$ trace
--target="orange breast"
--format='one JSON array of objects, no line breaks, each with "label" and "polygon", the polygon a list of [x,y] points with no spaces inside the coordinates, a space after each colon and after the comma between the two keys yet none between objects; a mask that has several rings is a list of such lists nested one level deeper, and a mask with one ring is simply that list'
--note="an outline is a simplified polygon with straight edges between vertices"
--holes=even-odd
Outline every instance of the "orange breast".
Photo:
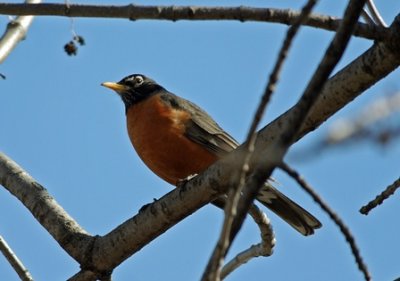
[{"label": "orange breast", "polygon": [[167,105],[161,100],[159,95],[155,95],[129,108],[127,114],[127,127],[129,136],[135,150],[143,161],[153,172],[166,181],[174,185],[176,184],[178,180],[183,179],[190,175],[202,172],[206,168],[217,160],[217,156],[211,153],[200,145],[192,141],[185,137],[185,126],[190,117],[190,113],[175,109]]}]

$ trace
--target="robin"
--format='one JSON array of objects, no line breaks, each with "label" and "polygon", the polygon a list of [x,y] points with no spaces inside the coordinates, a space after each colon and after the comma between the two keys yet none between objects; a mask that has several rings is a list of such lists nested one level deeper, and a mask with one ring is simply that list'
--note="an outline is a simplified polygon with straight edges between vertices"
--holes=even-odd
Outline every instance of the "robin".
[{"label": "robin", "polygon": [[[140,74],[134,74],[126,77],[117,83],[111,82],[102,83],[102,86],[115,90],[124,102],[126,114],[128,134],[134,148],[141,159],[154,173],[167,182],[174,185],[191,175],[199,174],[216,161],[239,146],[238,142],[226,132],[203,110],[195,104],[168,91],[150,78]],[[313,234],[314,230],[322,226],[318,220],[304,209],[273,187],[270,183],[266,183],[261,189],[257,197],[258,201],[273,211],[295,229],[305,236]]]}]

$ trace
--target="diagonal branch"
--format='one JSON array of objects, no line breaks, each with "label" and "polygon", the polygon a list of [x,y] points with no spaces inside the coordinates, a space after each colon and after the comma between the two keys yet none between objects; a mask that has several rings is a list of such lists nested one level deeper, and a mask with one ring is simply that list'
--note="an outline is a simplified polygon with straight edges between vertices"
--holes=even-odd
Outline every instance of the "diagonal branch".
[{"label": "diagonal branch", "polygon": [[375,23],[383,27],[387,27],[387,25],[386,23],[380,14],[378,9],[376,7],[373,1],[374,0],[368,0],[367,3],[367,7],[370,12],[372,17],[373,17]]},{"label": "diagonal branch", "polygon": [[265,213],[262,212],[256,205],[252,205],[249,211],[249,213],[257,224],[260,229],[261,242],[255,245],[253,245],[246,250],[238,254],[222,268],[220,276],[222,280],[239,267],[249,261],[253,258],[263,256],[268,256],[272,255],[273,249],[275,245],[275,238],[273,230],[269,220]]},{"label": "diagonal branch", "polygon": [[3,238],[0,234],[0,250],[14,269],[22,281],[33,281],[33,279],[30,273],[25,267]]},{"label": "diagonal branch", "polygon": [[[84,5],[70,4],[67,6],[63,4],[22,4],[0,3],[0,14],[9,15],[61,16],[70,17],[116,18],[121,18],[133,20],[168,20],[172,21],[183,20],[225,20],[247,22],[272,22],[290,25],[294,24],[298,19],[300,12],[287,9],[261,8],[249,7],[242,6],[236,7],[211,7],[189,6],[156,6],[126,5],[122,6],[110,5]],[[340,19],[330,16],[316,14],[312,14],[304,24],[308,26],[332,31],[336,31],[341,23]],[[374,40],[383,40],[386,36],[387,29],[381,26],[358,23],[357,24],[353,35]]]},{"label": "diagonal branch", "polygon": [[2,153],[0,153],[0,184],[4,186],[9,192],[19,199],[39,222],[53,237],[65,251],[78,261],[84,259],[86,249],[88,245],[88,240],[90,240],[90,235],[77,224],[55,200],[47,191],[46,189],[37,182],[25,171],[12,160]]},{"label": "diagonal branch", "polygon": [[203,275],[202,280],[219,280],[223,262],[232,241],[232,225],[237,212],[237,207],[246,182],[249,170],[249,163],[254,150],[254,145],[256,138],[256,130],[269,102],[278,81],[279,76],[293,40],[302,23],[306,21],[313,8],[316,3],[314,0],[309,0],[303,8],[299,17],[295,23],[289,28],[287,32],[273,69],[270,75],[267,86],[262,96],[255,114],[245,141],[244,148],[246,152],[243,158],[236,186],[230,190],[225,208],[225,214],[222,229],[217,243]]},{"label": "diagonal branch", "polygon": [[[33,20],[34,16],[19,16],[8,24],[6,31],[0,39],[0,65],[21,40],[25,39],[25,36],[29,27]],[[26,0],[25,3],[30,4],[40,3],[42,0]]]},{"label": "diagonal branch", "polygon": [[375,22],[371,16],[368,12],[366,8],[364,8],[361,14],[361,16],[367,24],[371,25],[375,25]]},{"label": "diagonal branch", "polygon": [[[227,192],[231,184],[230,175],[236,169],[230,165],[242,157],[243,145],[208,168],[205,172],[188,182],[183,188],[175,189],[137,215],[122,224],[104,236],[93,239],[72,220],[64,211],[59,214],[54,210],[63,210],[55,201],[41,186],[17,165],[4,155],[0,156],[0,184],[4,186],[26,206],[35,217],[53,236],[62,247],[77,260],[85,265],[83,269],[98,272],[108,272],[181,220],[220,195]],[[375,42],[372,47],[328,80],[299,130],[293,137],[297,140],[318,127],[327,119],[374,84],[383,78],[400,65],[400,16],[397,16],[389,30],[390,35],[382,42]],[[283,135],[284,125],[291,120],[299,105],[297,104],[260,131],[255,144],[255,153],[250,164],[265,162],[273,161],[265,156],[276,140],[276,136]]]},{"label": "diagonal branch", "polygon": [[376,198],[372,200],[366,205],[362,207],[361,206],[360,212],[361,214],[368,215],[369,212],[373,209],[379,205],[383,203],[383,201],[387,199],[394,194],[396,190],[400,187],[400,178],[396,180],[383,191],[383,192],[376,196]]},{"label": "diagonal branch", "polygon": [[348,243],[349,243],[352,253],[356,260],[358,266],[360,270],[364,275],[365,280],[373,280],[369,272],[367,267],[362,258],[354,237],[351,233],[349,229],[344,223],[338,215],[329,207],[327,203],[323,201],[310,185],[298,174],[298,172],[289,167],[286,163],[281,163],[280,168],[284,171],[296,181],[313,199],[329,216],[339,228]]},{"label": "diagonal branch", "polygon": [[[232,164],[242,159],[243,145],[212,165],[208,169],[185,184],[184,188],[172,191],[140,213],[97,241],[97,245],[93,250],[93,265],[101,262],[103,269],[113,268],[148,243],[158,235],[174,225],[179,220],[193,212],[198,208],[222,194],[227,192],[231,183],[231,175],[235,170]],[[300,126],[300,130],[295,135],[296,140],[302,137],[315,129],[344,106],[352,101],[364,91],[398,67],[400,63],[400,49],[396,47],[400,41],[400,16],[397,16],[390,30],[392,34],[389,41],[375,43],[372,47],[327,81],[320,94],[320,98],[315,102],[304,123]],[[256,152],[251,160],[251,164],[271,161],[271,159],[264,156],[267,149],[283,131],[282,125],[292,118],[293,113],[299,108],[297,104],[268,125],[259,131],[255,147]],[[162,224],[158,224],[154,221],[162,216]],[[125,233],[120,240],[121,232]],[[114,254],[117,252],[123,252],[123,254]],[[136,225],[142,225],[138,229]],[[164,217],[165,212],[168,216]]]},{"label": "diagonal branch", "polygon": [[262,153],[258,153],[258,161],[249,180],[238,205],[237,215],[233,223],[233,237],[238,233],[250,206],[259,192],[261,186],[271,175],[277,164],[281,162],[288,149],[296,139],[302,125],[307,120],[307,116],[311,113],[313,108],[323,94],[322,90],[329,76],[342,56],[347,45],[351,37],[351,34],[363,8],[365,0],[351,0],[346,8],[343,20],[339,28],[304,92],[301,98],[291,110],[285,121],[279,124],[280,130],[276,138],[272,139],[271,143]]}]

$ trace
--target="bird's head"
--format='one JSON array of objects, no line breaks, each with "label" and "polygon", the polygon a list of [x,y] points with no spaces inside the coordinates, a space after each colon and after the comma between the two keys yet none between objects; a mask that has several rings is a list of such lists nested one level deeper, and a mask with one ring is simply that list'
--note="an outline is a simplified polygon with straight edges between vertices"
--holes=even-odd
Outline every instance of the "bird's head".
[{"label": "bird's head", "polygon": [[125,105],[126,109],[127,109],[132,105],[136,104],[141,101],[147,98],[161,90],[164,90],[164,88],[156,83],[154,80],[141,74],[133,74],[123,78],[123,79],[116,83],[114,82],[105,82],[100,85],[111,89],[118,93]]}]

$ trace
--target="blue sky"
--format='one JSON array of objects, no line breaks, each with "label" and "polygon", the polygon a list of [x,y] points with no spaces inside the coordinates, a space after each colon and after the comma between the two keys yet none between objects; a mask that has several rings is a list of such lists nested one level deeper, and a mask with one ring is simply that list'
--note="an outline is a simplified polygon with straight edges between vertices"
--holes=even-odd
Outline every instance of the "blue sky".
[{"label": "blue sky", "polygon": [[[229,132],[241,142],[244,138],[287,27],[277,24],[226,22],[197,22],[137,21],[101,19],[75,19],[75,31],[86,39],[86,46],[80,47],[76,57],[68,57],[63,51],[63,45],[71,39],[70,19],[57,17],[35,18],[26,40],[20,44],[0,67],[0,72],[8,77],[0,82],[0,149],[16,161],[44,186],[79,224],[92,234],[104,234],[137,213],[141,206],[165,194],[172,187],[151,173],[136,155],[126,134],[123,104],[115,94],[99,85],[105,81],[116,81],[130,73],[143,73],[153,78],[171,91],[196,103],[205,109]],[[400,275],[398,260],[400,227],[397,215],[400,211],[398,193],[367,217],[360,215],[357,210],[399,176],[398,165],[400,145],[394,141],[386,149],[365,141],[348,146],[329,150],[305,161],[287,159],[337,212],[351,229],[375,280],[392,280]],[[227,280],[362,280],[349,248],[338,229],[310,198],[282,173],[277,172],[273,175],[280,183],[279,188],[318,217],[325,226],[312,237],[302,237],[268,211],[276,233],[277,243],[273,257],[254,259],[232,274]],[[215,244],[222,222],[222,212],[212,206],[206,206],[177,225],[119,266],[114,273],[114,280],[198,280]],[[78,266],[58,245],[23,206],[4,189],[0,189],[0,233],[8,242],[37,280],[65,280],[79,270]],[[266,124],[282,113],[298,99],[333,35],[326,31],[304,27],[296,39],[275,94],[261,125]],[[374,99],[399,90],[399,69],[373,87],[321,127],[294,146],[293,150],[300,151],[320,139],[335,120],[355,115]],[[249,219],[234,244],[230,256],[259,241],[257,229]],[[371,46],[372,42],[354,37],[338,67],[342,67]],[[347,1],[322,1],[315,10],[321,13],[340,16]],[[376,1],[388,24],[400,10],[400,1]],[[297,8],[304,4],[290,1],[249,1],[245,5]],[[0,280],[18,280],[5,259],[0,257]],[[214,1],[155,1],[151,4],[180,4],[217,5]],[[218,5],[241,5],[238,1],[220,1]],[[0,25],[5,27],[8,19],[2,15]],[[128,4],[130,1],[113,1],[112,4]],[[83,0],[78,3],[97,3]],[[138,4],[148,1],[134,1]]]}]

